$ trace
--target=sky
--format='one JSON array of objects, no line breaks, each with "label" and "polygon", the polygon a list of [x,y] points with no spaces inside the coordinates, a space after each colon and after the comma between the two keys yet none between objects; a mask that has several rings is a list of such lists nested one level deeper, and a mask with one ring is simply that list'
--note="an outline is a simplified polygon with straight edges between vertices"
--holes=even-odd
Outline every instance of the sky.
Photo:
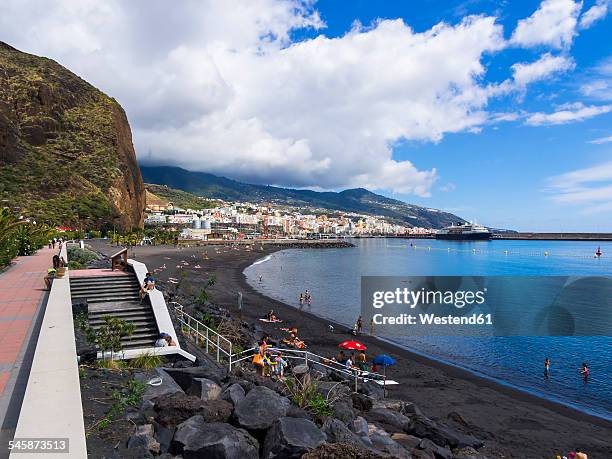
[{"label": "sky", "polygon": [[139,162],[152,165],[173,165],[255,183],[322,190],[362,187],[407,202],[449,211],[491,227],[533,231],[612,231],[612,4],[612,0],[495,0],[440,1],[326,0],[179,0],[1,0],[0,5],[0,39],[25,52],[51,57],[119,101],[127,112]]}]

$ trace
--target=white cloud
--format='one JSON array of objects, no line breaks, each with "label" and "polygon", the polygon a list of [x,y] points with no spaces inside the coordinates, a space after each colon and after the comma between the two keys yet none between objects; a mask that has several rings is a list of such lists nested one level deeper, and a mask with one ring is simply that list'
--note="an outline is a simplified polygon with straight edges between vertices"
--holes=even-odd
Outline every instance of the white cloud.
[{"label": "white cloud", "polygon": [[533,126],[566,124],[567,123],[581,121],[612,111],[612,105],[586,106],[580,103],[577,103],[558,107],[558,110],[552,113],[534,113],[527,117],[526,123]]},{"label": "white cloud", "polygon": [[610,136],[604,137],[591,140],[587,143],[596,144],[603,144],[612,142],[612,135]]},{"label": "white cloud", "polygon": [[505,47],[502,28],[493,17],[471,16],[454,25],[442,23],[418,34],[401,20],[380,20],[366,29],[357,27],[336,39],[324,36],[293,42],[290,37],[295,29],[325,27],[309,0],[245,0],[238,3],[186,0],[171,6],[160,0],[109,1],[85,0],[4,0],[0,7],[0,38],[23,50],[52,57],[119,100],[126,109],[132,125],[138,157],[262,183],[329,189],[359,186],[427,196],[438,176],[436,169],[418,170],[410,161],[393,159],[392,146],[402,138],[438,142],[448,133],[476,131],[489,120],[485,107],[495,91],[483,83],[485,72],[482,56]]},{"label": "white cloud", "polygon": [[612,57],[609,57],[601,62],[590,71],[590,75],[580,84],[580,92],[584,95],[590,98],[605,101],[612,101]]},{"label": "white cloud", "polygon": [[592,26],[596,22],[602,19],[607,15],[609,8],[610,4],[610,0],[597,0],[595,4],[590,8],[584,12],[580,18],[579,25],[580,29],[586,29]]},{"label": "white cloud", "polygon": [[557,203],[565,205],[580,205],[582,209],[581,213],[593,213],[612,209],[612,161],[591,167],[573,171],[549,178],[547,181],[548,186],[547,191],[552,193],[552,200]]},{"label": "white cloud", "polygon": [[577,20],[582,6],[582,2],[570,0],[543,0],[539,7],[530,17],[519,20],[516,28],[513,33],[510,41],[514,44],[525,47],[530,47],[540,45],[547,45],[556,48],[569,48],[576,33]]},{"label": "white cloud", "polygon": [[545,53],[538,60],[530,63],[516,63],[511,66],[513,74],[513,80],[519,87],[523,87],[534,82],[546,79],[556,74],[574,69],[575,65],[574,61],[570,57],[562,56],[554,56],[549,53]]}]

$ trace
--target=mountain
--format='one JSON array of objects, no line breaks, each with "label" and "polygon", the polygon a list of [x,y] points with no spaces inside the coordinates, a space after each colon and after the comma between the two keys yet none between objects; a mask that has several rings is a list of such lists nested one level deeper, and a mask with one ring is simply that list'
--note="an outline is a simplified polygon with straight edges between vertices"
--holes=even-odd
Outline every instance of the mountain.
[{"label": "mountain", "polygon": [[278,205],[313,208],[384,216],[395,222],[422,227],[440,228],[455,222],[465,221],[457,216],[449,213],[406,203],[379,195],[362,188],[350,189],[340,192],[318,192],[310,190],[287,189],[279,187],[249,184],[201,172],[193,172],[177,167],[158,166],[154,167],[140,165],[144,182],[164,185],[204,197],[232,201],[267,202]]},{"label": "mountain", "polygon": [[51,224],[78,225],[83,228],[111,227],[115,225],[121,230],[143,225],[145,191],[133,148],[131,132],[125,112],[117,102],[54,61],[21,52],[0,41],[0,194],[1,206],[19,208],[21,213]]},{"label": "mountain", "polygon": [[219,201],[212,201],[185,191],[171,188],[165,185],[150,184],[146,183],[145,185],[146,191],[146,205],[167,205],[170,201],[176,206],[185,209],[199,209],[212,208],[220,205]]}]

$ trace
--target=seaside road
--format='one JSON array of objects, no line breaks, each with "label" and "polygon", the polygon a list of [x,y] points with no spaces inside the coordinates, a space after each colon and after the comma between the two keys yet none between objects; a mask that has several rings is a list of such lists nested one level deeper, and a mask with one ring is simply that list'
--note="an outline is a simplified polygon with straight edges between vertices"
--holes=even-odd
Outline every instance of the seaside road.
[{"label": "seaside road", "polygon": [[0,274],[0,418],[2,425],[0,436],[0,458],[8,457],[7,442],[13,439],[36,345],[48,292],[45,290],[44,277],[52,263],[52,258],[59,250],[43,248],[34,255],[25,257],[18,257],[10,267]]}]

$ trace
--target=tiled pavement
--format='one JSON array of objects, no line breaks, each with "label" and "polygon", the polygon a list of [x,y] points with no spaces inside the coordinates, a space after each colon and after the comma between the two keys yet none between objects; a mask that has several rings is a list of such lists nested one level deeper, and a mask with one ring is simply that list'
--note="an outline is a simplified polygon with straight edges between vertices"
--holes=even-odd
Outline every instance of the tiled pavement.
[{"label": "tiled pavement", "polygon": [[32,356],[35,346],[33,341],[37,339],[38,331],[33,328],[40,325],[38,319],[41,308],[47,297],[44,280],[47,270],[52,265],[52,257],[59,250],[44,248],[32,256],[17,258],[12,266],[0,274],[0,420],[2,420],[2,430],[11,429],[18,413],[26,383]]}]

